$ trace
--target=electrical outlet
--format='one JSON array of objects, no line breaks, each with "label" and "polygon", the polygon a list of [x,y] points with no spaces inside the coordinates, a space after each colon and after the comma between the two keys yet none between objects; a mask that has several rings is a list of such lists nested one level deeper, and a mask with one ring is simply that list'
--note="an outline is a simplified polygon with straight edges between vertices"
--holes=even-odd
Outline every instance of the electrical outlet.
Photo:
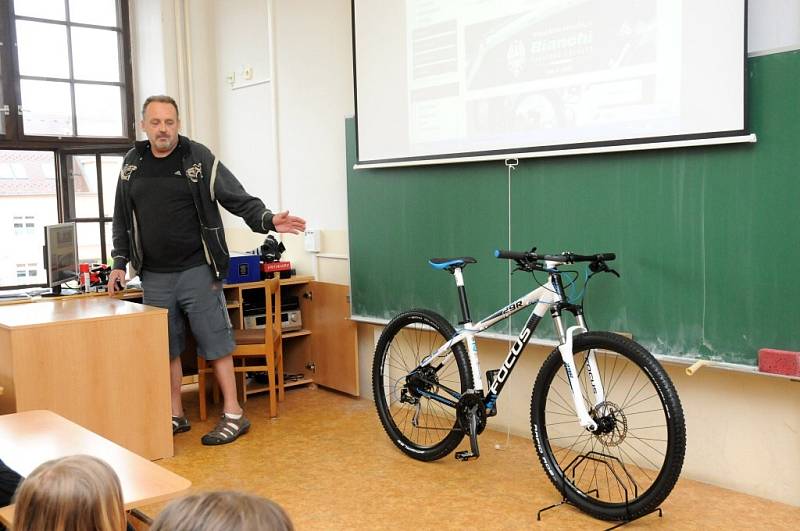
[{"label": "electrical outlet", "polygon": [[245,66],[242,71],[242,76],[244,80],[251,80],[253,77],[253,68],[250,66]]}]

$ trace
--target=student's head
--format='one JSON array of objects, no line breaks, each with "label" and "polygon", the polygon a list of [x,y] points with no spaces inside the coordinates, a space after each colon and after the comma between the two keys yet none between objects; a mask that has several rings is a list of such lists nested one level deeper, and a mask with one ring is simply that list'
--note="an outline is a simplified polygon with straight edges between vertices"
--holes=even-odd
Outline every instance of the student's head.
[{"label": "student's head", "polygon": [[165,156],[173,150],[178,142],[178,132],[180,128],[180,122],[177,104],[173,98],[165,95],[155,95],[147,98],[143,105],[141,126],[151,144],[151,149],[156,156]]},{"label": "student's head", "polygon": [[53,531],[82,531],[86,530],[109,531],[121,531],[126,529],[126,521],[120,483],[116,474],[107,463],[90,456],[76,455],[45,462],[34,470],[20,485],[15,496],[15,514],[12,530],[17,531],[37,531],[46,529]]},{"label": "student's head", "polygon": [[293,525],[284,510],[277,504],[267,499],[244,493],[228,491],[214,491],[187,496],[170,503],[158,516],[151,527],[151,531],[293,531]]}]

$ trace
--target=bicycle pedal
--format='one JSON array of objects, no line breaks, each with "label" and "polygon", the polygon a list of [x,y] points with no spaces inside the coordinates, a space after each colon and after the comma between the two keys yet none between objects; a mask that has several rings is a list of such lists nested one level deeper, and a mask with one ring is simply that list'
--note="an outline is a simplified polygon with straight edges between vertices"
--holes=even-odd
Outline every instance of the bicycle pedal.
[{"label": "bicycle pedal", "polygon": [[474,459],[480,457],[469,450],[462,450],[464,451],[459,451],[455,453],[455,458],[460,461],[467,461],[470,459]]}]

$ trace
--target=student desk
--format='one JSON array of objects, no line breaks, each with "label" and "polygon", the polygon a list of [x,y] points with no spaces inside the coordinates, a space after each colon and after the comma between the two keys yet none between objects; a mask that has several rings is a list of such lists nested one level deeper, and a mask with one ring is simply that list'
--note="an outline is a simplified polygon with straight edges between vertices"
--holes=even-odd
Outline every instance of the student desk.
[{"label": "student desk", "polygon": [[[0,416],[0,456],[13,469],[23,476],[28,476],[37,466],[46,461],[69,455],[86,454],[102,459],[114,469],[120,480],[126,510],[170,499],[188,490],[191,482],[50,411],[36,410]],[[8,526],[13,519],[14,506],[0,508],[0,519]]]},{"label": "student desk", "polygon": [[168,343],[167,334],[167,310],[105,297],[78,297],[19,304],[0,305],[0,386],[5,388],[0,398],[0,414],[42,409],[50,410],[148,459],[156,459],[173,456],[171,422]]}]

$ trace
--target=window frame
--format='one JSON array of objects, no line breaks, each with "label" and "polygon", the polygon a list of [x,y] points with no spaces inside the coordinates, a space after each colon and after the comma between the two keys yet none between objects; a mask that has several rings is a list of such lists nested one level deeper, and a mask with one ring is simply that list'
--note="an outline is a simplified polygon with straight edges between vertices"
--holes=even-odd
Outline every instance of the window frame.
[{"label": "window frame", "polygon": [[[124,157],[128,150],[129,146],[119,147],[107,146],[103,148],[75,148],[56,150],[55,155],[57,170],[56,191],[59,223],[74,222],[79,225],[84,224],[95,224],[100,232],[101,258],[109,256],[113,242],[107,242],[105,230],[100,229],[101,225],[113,223],[113,207],[109,213],[104,203],[103,190],[102,157],[110,155]],[[75,215],[75,194],[69,174],[68,160],[73,156],[94,155],[97,166],[97,191],[98,217],[79,217]]]},{"label": "window frame", "polygon": [[[8,112],[4,114],[0,108],[0,120],[5,120],[5,133],[0,134],[0,149],[34,149],[51,150],[55,147],[71,147],[130,146],[135,140],[135,117],[133,85],[129,0],[115,0],[119,10],[120,28],[67,21],[61,22],[25,16],[17,17],[14,13],[14,0],[0,0],[0,41],[4,43],[0,48],[0,72],[2,72],[2,100],[0,106],[8,105]],[[73,120],[73,133],[77,135],[77,127],[74,91],[74,85],[83,82],[94,85],[119,86],[124,93],[122,104],[124,108],[122,112],[124,137],[93,137],[29,135],[24,133],[23,120],[19,110],[21,106],[21,88],[18,55],[15,51],[16,45],[16,19],[62,25],[67,28],[67,42],[70,66],[68,83],[72,86],[71,93],[71,109]],[[72,70],[71,27],[77,27],[118,31],[121,46],[119,48],[120,82],[110,82],[79,80],[74,78]],[[36,80],[65,82],[65,80],[35,76],[23,76]],[[66,13],[69,8],[69,0],[64,0]]]}]

